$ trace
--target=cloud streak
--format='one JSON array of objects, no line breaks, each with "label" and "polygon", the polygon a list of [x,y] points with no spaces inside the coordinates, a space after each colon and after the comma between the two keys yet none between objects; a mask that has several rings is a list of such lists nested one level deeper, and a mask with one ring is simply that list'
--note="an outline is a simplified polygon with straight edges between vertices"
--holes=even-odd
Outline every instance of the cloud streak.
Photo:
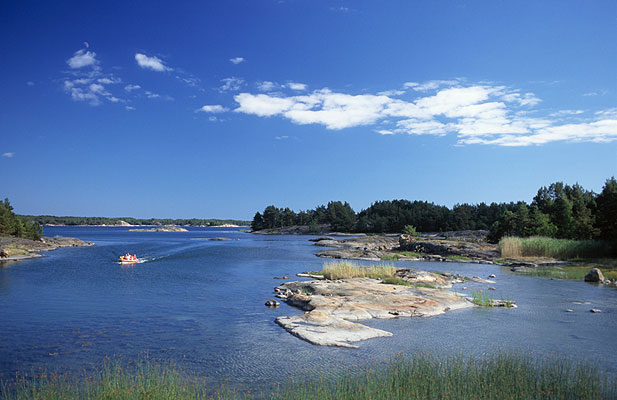
[{"label": "cloud streak", "polygon": [[135,53],[135,59],[137,63],[141,68],[148,69],[158,72],[172,71],[172,69],[164,64],[162,60],[155,56],[150,57],[144,54],[140,53]]},{"label": "cloud streak", "polygon": [[[280,93],[239,93],[233,97],[238,106],[232,111],[262,117],[282,117],[297,125],[318,124],[330,130],[339,130],[353,127],[379,125],[374,131],[382,135],[404,134],[419,135],[456,135],[459,145],[479,144],[505,146],[520,146],[541,145],[557,141],[576,142],[607,142],[617,140],[617,117],[614,109],[595,112],[594,117],[583,118],[583,110],[558,110],[545,117],[531,117],[534,107],[542,101],[535,94],[494,84],[465,84],[462,79],[431,81],[424,83],[408,82],[400,89],[372,94],[351,94],[336,92],[326,88],[303,95],[284,95]],[[270,82],[261,82],[260,90],[284,87]],[[408,92],[415,98],[406,100],[396,97]]]}]

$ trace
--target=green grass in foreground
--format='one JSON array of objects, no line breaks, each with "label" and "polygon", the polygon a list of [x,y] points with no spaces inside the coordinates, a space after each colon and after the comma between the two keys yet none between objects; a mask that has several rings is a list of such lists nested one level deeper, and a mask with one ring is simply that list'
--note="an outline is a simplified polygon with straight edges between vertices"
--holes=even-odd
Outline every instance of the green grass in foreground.
[{"label": "green grass in foreground", "polygon": [[516,237],[503,237],[499,243],[499,248],[502,258],[544,257],[547,257],[564,260],[608,257],[612,254],[609,242],[587,240],[583,241],[537,237],[522,238]]},{"label": "green grass in foreground", "polygon": [[130,368],[123,367],[116,363],[106,363],[100,373],[78,379],[63,375],[45,375],[19,381],[14,385],[3,384],[0,398],[4,400],[23,399],[93,399],[233,399],[250,398],[294,400],[331,399],[347,400],[390,399],[609,399],[617,397],[617,382],[609,379],[591,365],[572,361],[546,359],[535,361],[529,357],[512,354],[498,354],[482,360],[477,360],[463,356],[437,357],[425,354],[417,354],[407,357],[394,357],[388,363],[374,368],[364,367],[355,368],[339,376],[287,382],[270,393],[261,394],[211,390],[197,379],[184,376],[178,369],[148,363]]},{"label": "green grass in foreground", "polygon": [[[592,265],[575,265],[577,266],[548,267],[531,268],[521,272],[522,274],[541,277],[548,277],[562,279],[583,280],[585,276],[594,266]],[[606,268],[600,268],[603,274],[606,279],[617,279],[617,268],[613,267],[608,267]]]}]

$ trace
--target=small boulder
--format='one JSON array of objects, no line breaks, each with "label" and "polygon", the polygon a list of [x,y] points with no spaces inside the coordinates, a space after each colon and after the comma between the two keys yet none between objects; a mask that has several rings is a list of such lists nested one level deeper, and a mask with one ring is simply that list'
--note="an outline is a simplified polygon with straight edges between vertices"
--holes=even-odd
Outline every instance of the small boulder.
[{"label": "small boulder", "polygon": [[584,278],[585,283],[586,282],[604,282],[605,279],[600,269],[596,268],[592,268]]},{"label": "small boulder", "polygon": [[574,311],[571,309],[567,309],[564,311],[570,313]]},{"label": "small boulder", "polygon": [[270,299],[264,303],[268,307],[276,307],[280,306],[280,303],[272,299]]},{"label": "small boulder", "polygon": [[495,274],[491,274],[487,277],[492,278],[496,278],[496,275]]},{"label": "small boulder", "polygon": [[603,312],[599,309],[591,309],[590,312],[595,313],[600,313]]},{"label": "small boulder", "polygon": [[8,251],[4,249],[0,249],[0,258],[8,258],[9,256]]},{"label": "small boulder", "polygon": [[488,290],[496,290],[496,288],[492,287],[488,287]]}]

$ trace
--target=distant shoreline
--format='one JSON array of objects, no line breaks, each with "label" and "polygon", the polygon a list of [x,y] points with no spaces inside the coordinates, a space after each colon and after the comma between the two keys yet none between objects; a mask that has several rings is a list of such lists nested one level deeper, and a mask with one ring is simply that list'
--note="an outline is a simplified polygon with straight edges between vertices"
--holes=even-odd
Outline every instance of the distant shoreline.
[{"label": "distant shoreline", "polygon": [[39,241],[21,238],[1,236],[0,239],[0,252],[5,252],[9,257],[0,257],[0,266],[7,262],[13,262],[42,257],[45,257],[41,253],[45,251],[50,251],[65,247],[78,247],[93,246],[94,243],[70,237],[44,237]]}]

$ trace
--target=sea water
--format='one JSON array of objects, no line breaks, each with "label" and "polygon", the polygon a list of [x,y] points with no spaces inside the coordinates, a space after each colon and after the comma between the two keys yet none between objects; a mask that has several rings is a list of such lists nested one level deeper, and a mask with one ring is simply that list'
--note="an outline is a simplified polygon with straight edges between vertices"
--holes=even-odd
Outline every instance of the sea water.
[{"label": "sea water", "polygon": [[[395,336],[358,342],[359,349],[314,346],[289,334],[275,323],[276,316],[298,314],[303,312],[285,304],[273,309],[264,306],[276,286],[284,282],[273,278],[287,276],[293,281],[297,272],[320,269],[326,260],[318,258],[310,236],[257,235],[240,232],[237,228],[189,228],[188,232],[132,232],[126,227],[44,227],[46,236],[63,235],[94,242],[96,246],[60,249],[46,253],[46,257],[9,264],[0,270],[0,379],[13,379],[17,373],[29,373],[43,370],[74,374],[92,370],[107,358],[127,361],[145,359],[170,363],[215,385],[254,389],[268,388],[293,376],[309,376],[314,373],[336,374],[352,367],[383,362],[393,355],[419,353],[468,355],[478,357],[504,351],[517,351],[540,358],[559,356],[595,362],[602,371],[616,375],[617,289],[580,282],[514,275],[506,268],[494,265],[400,261],[396,266],[457,273],[486,278],[493,273],[497,275],[494,284],[458,284],[453,289],[469,296],[472,289],[489,290],[493,299],[512,299],[519,305],[517,309],[475,308],[453,311],[437,317],[364,321],[367,325],[392,332]],[[144,262],[133,265],[122,265],[117,262],[119,255],[136,253]],[[220,237],[231,239],[224,241],[200,240]],[[602,313],[590,313],[590,308],[600,308]]]}]

